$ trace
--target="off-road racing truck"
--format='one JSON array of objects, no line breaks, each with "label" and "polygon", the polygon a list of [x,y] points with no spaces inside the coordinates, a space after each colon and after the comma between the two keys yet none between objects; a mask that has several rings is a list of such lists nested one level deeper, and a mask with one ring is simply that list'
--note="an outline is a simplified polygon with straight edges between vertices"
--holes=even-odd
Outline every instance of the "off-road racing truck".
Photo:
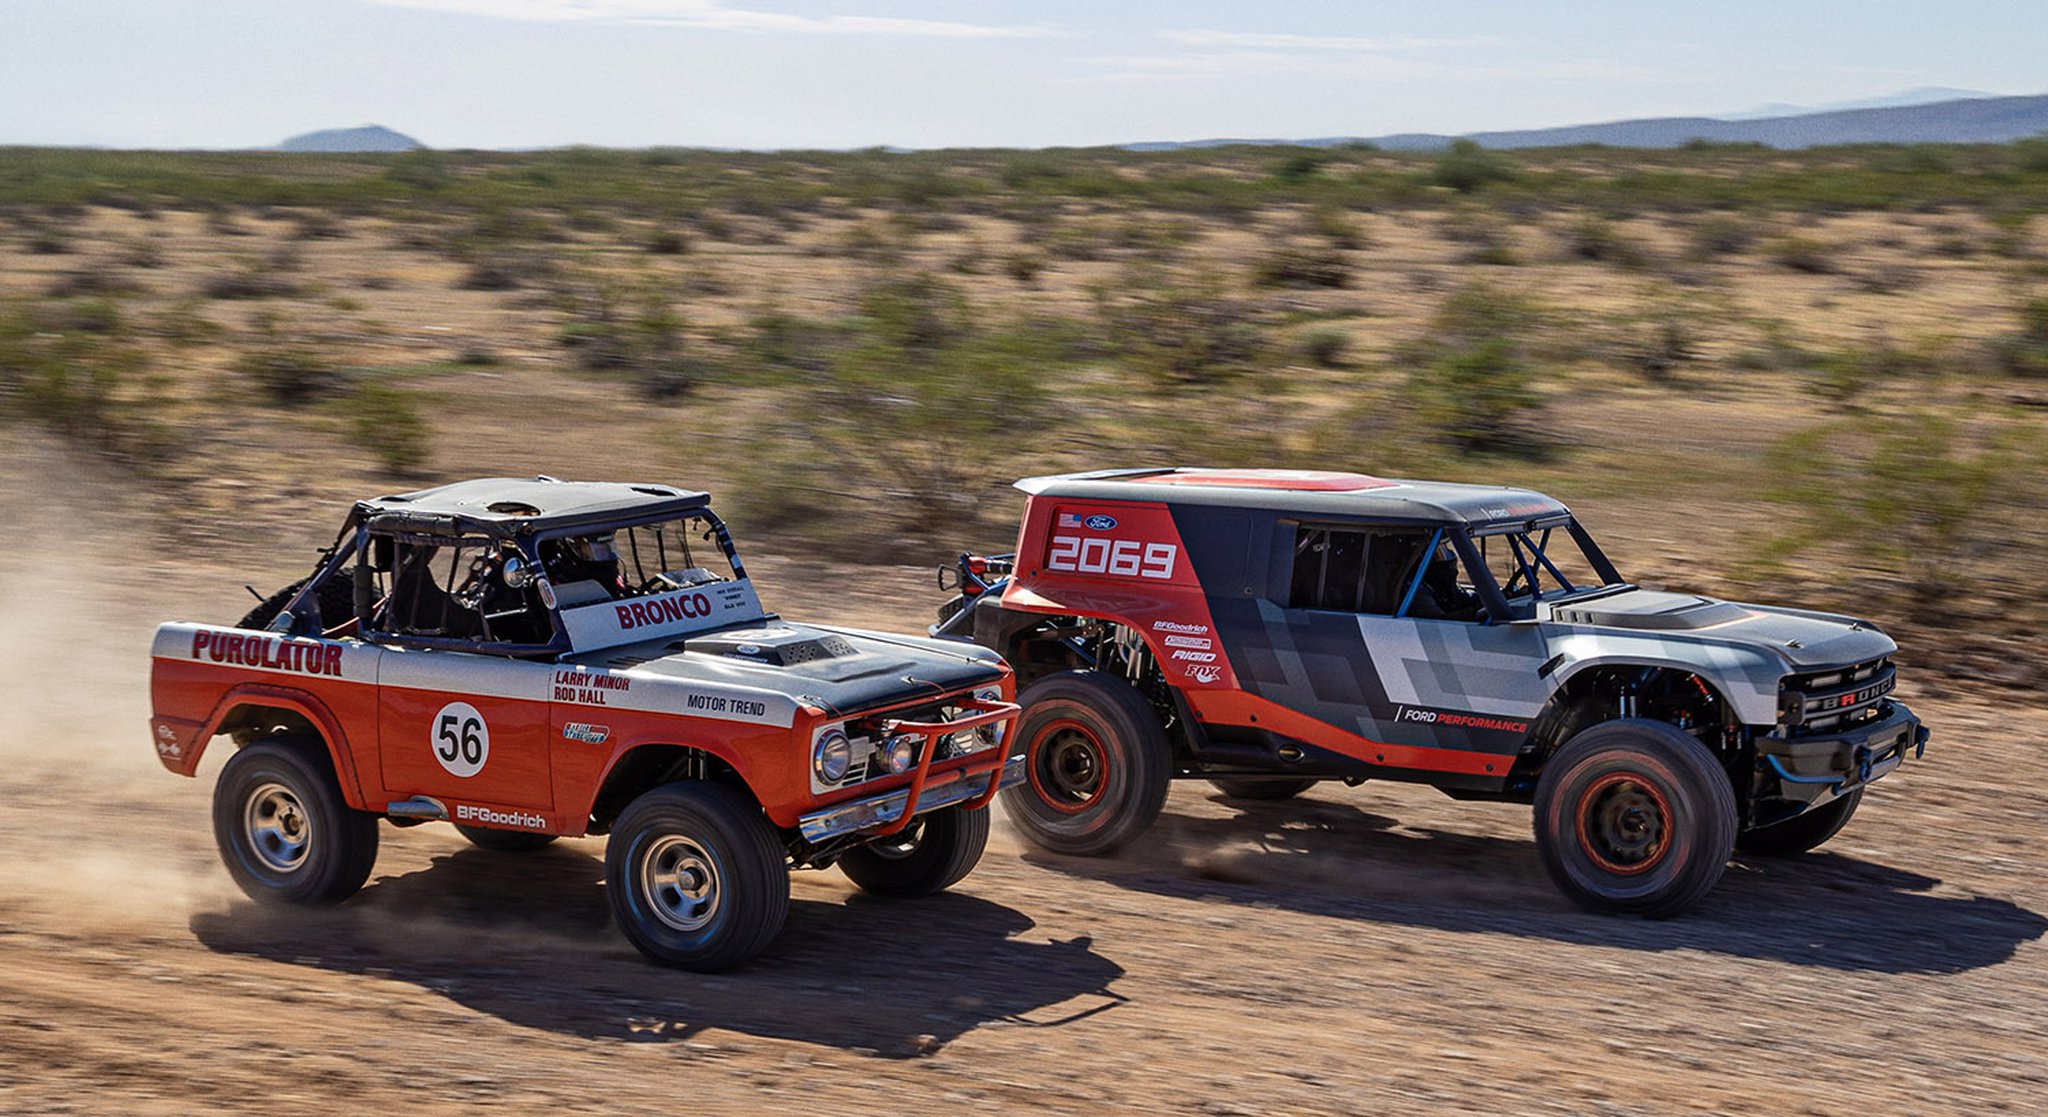
[{"label": "off-road racing truck", "polygon": [[702,493],[659,486],[558,481],[483,479],[358,502],[310,576],[264,601],[236,626],[169,622],[158,629],[153,646],[152,734],[163,765],[189,777],[211,738],[227,734],[238,748],[219,774],[212,810],[216,840],[231,876],[254,899],[334,904],[354,894],[370,876],[383,819],[401,827],[445,819],[485,850],[528,851],[562,837],[606,833],[606,895],[624,935],[653,961],[707,972],[739,964],[775,938],[788,911],[788,868],[838,866],[862,890],[895,897],[932,893],[958,882],[979,860],[989,829],[987,803],[1023,770],[1005,746],[1017,711],[1011,674],[994,653],[950,642],[789,623],[764,610],[728,533]]},{"label": "off-road racing truck", "polygon": [[931,632],[1001,651],[1018,675],[1026,781],[1003,793],[1006,811],[1026,838],[1054,851],[1091,856],[1118,848],[1152,825],[1173,778],[1205,778],[1232,797],[1284,800],[1323,780],[1395,779],[1432,784],[1454,798],[1533,802],[1535,838],[1547,872],[1571,899],[1593,911],[1675,915],[1716,884],[1733,850],[1793,854],[1821,845],[1851,818],[1868,784],[1924,750],[1928,734],[1907,707],[1893,699],[1895,642],[1871,623],[1846,617],[1646,590],[1626,582],[1566,506],[1533,491],[1310,471],[1149,469],[1031,478],[1017,484],[1029,496],[1014,556],[965,556],[941,573],[941,588],[960,587]]}]

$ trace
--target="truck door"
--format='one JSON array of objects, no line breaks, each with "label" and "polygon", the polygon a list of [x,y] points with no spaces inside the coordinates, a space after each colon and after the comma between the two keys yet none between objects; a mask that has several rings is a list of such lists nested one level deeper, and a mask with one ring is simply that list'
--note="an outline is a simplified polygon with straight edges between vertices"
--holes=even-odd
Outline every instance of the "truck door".
[{"label": "truck door", "polygon": [[400,647],[389,649],[381,662],[379,736],[384,782],[396,797],[426,796],[442,801],[457,822],[460,806],[547,813],[552,807],[550,759],[549,689],[553,669],[548,665],[471,652]]},{"label": "truck door", "polygon": [[1537,670],[1546,657],[1542,635],[1535,624],[1487,624],[1477,599],[1461,588],[1458,561],[1434,529],[1399,526],[1302,524],[1295,527],[1294,556],[1286,606],[1280,610],[1289,643],[1302,662],[1302,686],[1279,701],[1328,721],[1333,706],[1373,739],[1426,746],[1512,752],[1549,693]]}]

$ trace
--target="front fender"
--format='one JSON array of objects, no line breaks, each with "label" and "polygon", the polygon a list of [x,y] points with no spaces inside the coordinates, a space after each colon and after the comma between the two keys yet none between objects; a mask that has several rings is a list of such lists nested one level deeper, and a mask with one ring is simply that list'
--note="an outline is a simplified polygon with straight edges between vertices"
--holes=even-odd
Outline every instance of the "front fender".
[{"label": "front fender", "polygon": [[1553,693],[1563,689],[1573,677],[1584,671],[1605,666],[1659,667],[1698,675],[1716,690],[1745,725],[1773,725],[1778,719],[1778,683],[1789,668],[1784,660],[1764,648],[1676,639],[1668,635],[1652,636],[1603,631],[1571,634],[1549,641],[1555,665],[1547,678]]}]

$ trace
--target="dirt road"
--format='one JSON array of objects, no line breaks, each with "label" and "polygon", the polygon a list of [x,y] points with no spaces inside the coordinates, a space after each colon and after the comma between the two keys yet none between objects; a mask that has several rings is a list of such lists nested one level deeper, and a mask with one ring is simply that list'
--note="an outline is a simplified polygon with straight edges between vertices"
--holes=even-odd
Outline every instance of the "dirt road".
[{"label": "dirt road", "polygon": [[[1129,859],[1094,863],[1031,853],[1000,825],[990,855],[954,893],[918,902],[877,902],[856,894],[837,872],[798,874],[787,932],[746,970],[711,979],[650,968],[606,924],[597,839],[518,856],[472,850],[444,826],[386,831],[376,876],[358,899],[331,913],[267,912],[242,901],[215,860],[206,805],[225,747],[189,782],[157,769],[144,730],[147,631],[164,616],[233,617],[240,589],[137,548],[63,559],[15,546],[0,563],[0,1112],[520,1111],[613,1112],[1520,1113],[2040,1113],[2047,1074],[2048,912],[2048,734],[1996,694],[1903,690],[1936,732],[1928,757],[1885,781],[1842,837],[1815,856],[1739,864],[1699,911],[1672,923],[1596,918],[1571,909],[1541,876],[1523,807],[1460,803],[1408,786],[1325,787],[1292,804],[1231,805],[1198,784],[1177,786],[1160,829]],[[788,612],[905,629],[931,595],[921,571],[866,573],[807,590],[788,562],[758,561],[770,597]]]}]

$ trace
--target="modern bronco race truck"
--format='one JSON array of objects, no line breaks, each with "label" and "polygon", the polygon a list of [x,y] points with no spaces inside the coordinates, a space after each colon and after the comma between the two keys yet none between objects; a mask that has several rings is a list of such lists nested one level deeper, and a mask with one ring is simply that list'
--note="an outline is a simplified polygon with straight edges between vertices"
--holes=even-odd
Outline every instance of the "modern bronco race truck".
[{"label": "modern bronco race truck", "polygon": [[1023,689],[1017,731],[1028,778],[1003,794],[1007,813],[1026,837],[1053,851],[1086,855],[1113,851],[1153,823],[1173,778],[1206,778],[1231,797],[1284,800],[1323,780],[1395,779],[1432,784],[1454,798],[1533,802],[1535,838],[1547,872],[1570,898],[1591,910],[1667,917],[1692,905],[1718,881],[1735,846],[1754,853],[1799,853],[1824,843],[1851,818],[1868,784],[1924,750],[1928,733],[1892,693],[1896,644],[1874,625],[1853,618],[1645,590],[1626,582],[1566,506],[1533,491],[1307,471],[1147,469],[1039,477],[1017,484],[1029,497],[1014,556],[965,556],[941,573],[941,588],[960,587],[932,634],[972,640],[1007,657]]},{"label": "modern bronco race truck", "polygon": [[987,802],[1023,769],[1008,756],[1006,730],[1016,715],[1011,674],[994,653],[956,643],[795,624],[765,612],[727,531],[703,493],[656,486],[480,479],[357,503],[311,575],[262,603],[237,626],[165,623],[153,641],[152,732],[163,765],[192,776],[210,739],[226,734],[238,748],[222,770],[214,794],[214,833],[232,878],[255,899],[334,904],[357,892],[372,871],[382,819],[401,826],[448,820],[480,848],[531,850],[561,837],[606,833],[606,896],[622,931],[651,960],[690,969],[721,970],[751,957],[778,934],[788,909],[788,868],[838,865],[859,888],[892,897],[930,893],[957,883],[979,860],[989,829]]}]

